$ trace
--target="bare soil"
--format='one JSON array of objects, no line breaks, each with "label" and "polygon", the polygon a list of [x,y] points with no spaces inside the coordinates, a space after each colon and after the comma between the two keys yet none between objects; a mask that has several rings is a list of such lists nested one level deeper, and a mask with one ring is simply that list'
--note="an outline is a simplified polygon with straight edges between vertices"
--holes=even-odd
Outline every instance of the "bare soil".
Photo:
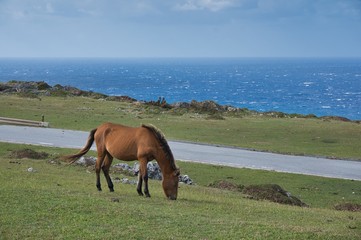
[{"label": "bare soil", "polygon": [[248,195],[250,199],[262,200],[266,200],[282,204],[284,204],[303,207],[307,207],[308,205],[296,197],[292,196],[290,192],[288,192],[278,185],[276,184],[264,184],[262,185],[251,185],[244,188],[242,192]]},{"label": "bare soil", "polygon": [[224,180],[220,180],[215,182],[208,185],[210,187],[227,190],[241,192],[246,195],[247,198],[257,200],[266,200],[277,203],[290,205],[304,207],[308,207],[308,205],[290,193],[285,190],[277,184],[272,184],[252,185],[248,186],[238,185]]},{"label": "bare soil", "polygon": [[361,212],[361,204],[351,203],[340,203],[342,204],[337,204],[335,207],[336,210],[344,211]]},{"label": "bare soil", "polygon": [[45,152],[37,152],[31,149],[29,149],[25,148],[27,149],[14,150],[10,152],[9,156],[10,158],[19,159],[27,158],[32,159],[45,159],[49,157],[49,154]]},{"label": "bare soil", "polygon": [[210,187],[221,189],[232,191],[242,191],[244,187],[243,185],[239,185],[223,180],[219,180],[221,181],[216,181],[208,185]]}]

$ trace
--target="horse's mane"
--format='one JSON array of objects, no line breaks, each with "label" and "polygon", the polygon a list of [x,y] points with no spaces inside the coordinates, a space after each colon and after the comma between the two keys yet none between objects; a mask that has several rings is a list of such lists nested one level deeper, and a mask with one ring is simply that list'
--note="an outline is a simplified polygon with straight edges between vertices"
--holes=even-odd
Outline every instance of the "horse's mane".
[{"label": "horse's mane", "polygon": [[142,124],[141,126],[148,129],[149,130],[155,135],[159,142],[166,156],[170,162],[171,166],[174,170],[176,170],[178,169],[175,163],[174,157],[166,139],[165,138],[164,134],[158,128],[153,125],[149,124]]}]

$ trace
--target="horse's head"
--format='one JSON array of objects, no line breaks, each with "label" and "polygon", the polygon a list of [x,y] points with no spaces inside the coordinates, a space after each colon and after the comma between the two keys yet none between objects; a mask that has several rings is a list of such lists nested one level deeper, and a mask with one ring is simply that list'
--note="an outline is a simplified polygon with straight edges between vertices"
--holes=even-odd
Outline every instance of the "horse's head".
[{"label": "horse's head", "polygon": [[167,198],[171,200],[176,200],[177,198],[178,186],[180,171],[179,169],[175,169],[171,174],[163,175],[163,179],[162,183],[164,192]]}]

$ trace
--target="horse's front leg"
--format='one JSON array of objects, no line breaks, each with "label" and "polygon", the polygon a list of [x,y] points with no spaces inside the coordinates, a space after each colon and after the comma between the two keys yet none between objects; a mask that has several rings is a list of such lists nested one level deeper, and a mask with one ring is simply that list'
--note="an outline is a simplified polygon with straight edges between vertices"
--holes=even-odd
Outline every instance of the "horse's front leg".
[{"label": "horse's front leg", "polygon": [[141,192],[142,182],[143,180],[144,182],[144,193],[146,197],[151,197],[149,192],[148,185],[148,181],[147,164],[147,159],[140,161],[140,168],[138,186],[137,191],[138,189],[138,193]]},{"label": "horse's front leg", "polygon": [[144,195],[142,191],[142,185],[143,179],[139,170],[138,177],[137,191],[140,196],[143,196]]},{"label": "horse's front leg", "polygon": [[144,182],[144,193],[146,197],[151,197],[149,192],[148,185],[148,176],[147,171],[146,169],[145,174],[143,178]]}]

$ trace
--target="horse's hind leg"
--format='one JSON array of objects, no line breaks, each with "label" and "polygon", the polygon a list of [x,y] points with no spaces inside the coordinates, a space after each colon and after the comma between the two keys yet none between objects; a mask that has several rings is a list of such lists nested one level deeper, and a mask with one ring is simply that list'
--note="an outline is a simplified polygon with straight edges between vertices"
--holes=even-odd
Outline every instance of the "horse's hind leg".
[{"label": "horse's hind leg", "polygon": [[107,153],[105,159],[104,158],[104,163],[102,167],[103,172],[105,177],[107,181],[107,182],[110,192],[114,192],[114,186],[110,177],[109,172],[109,171],[113,158],[109,153]]},{"label": "horse's hind leg", "polygon": [[[144,182],[144,193],[146,197],[151,197],[149,192],[148,185],[148,181],[147,164],[147,159],[139,159],[140,165],[140,170],[139,175],[140,173],[138,185],[137,191],[138,189],[138,193],[141,192],[141,188],[142,184],[139,185],[139,181],[141,184],[141,180],[145,181]],[[139,195],[144,195],[142,194],[141,194]]]},{"label": "horse's hind leg", "polygon": [[100,155],[99,154],[95,165],[96,177],[96,186],[98,190],[98,191],[102,191],[100,180],[100,174],[101,168],[103,164],[104,156]]}]

